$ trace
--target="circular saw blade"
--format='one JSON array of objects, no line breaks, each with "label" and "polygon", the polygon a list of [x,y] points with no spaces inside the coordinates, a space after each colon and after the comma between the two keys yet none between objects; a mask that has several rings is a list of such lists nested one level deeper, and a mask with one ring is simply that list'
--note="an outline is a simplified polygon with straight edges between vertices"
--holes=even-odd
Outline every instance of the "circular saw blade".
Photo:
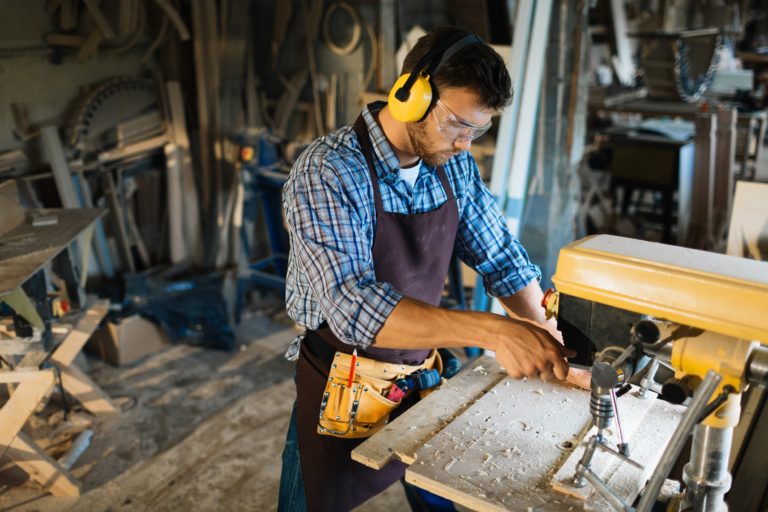
[{"label": "circular saw blade", "polygon": [[154,81],[150,78],[134,77],[122,77],[102,83],[85,96],[71,118],[67,134],[67,141],[70,149],[80,157],[85,157],[109,148],[114,142],[110,140],[110,135],[119,123],[127,121],[143,113],[158,108],[159,104]]}]

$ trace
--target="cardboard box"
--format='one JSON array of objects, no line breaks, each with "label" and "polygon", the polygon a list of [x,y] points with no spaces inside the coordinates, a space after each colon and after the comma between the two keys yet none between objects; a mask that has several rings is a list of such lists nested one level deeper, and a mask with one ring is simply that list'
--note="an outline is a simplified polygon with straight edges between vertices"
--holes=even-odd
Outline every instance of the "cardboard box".
[{"label": "cardboard box", "polygon": [[96,354],[109,363],[118,366],[132,363],[143,357],[161,351],[169,345],[168,337],[162,329],[154,323],[137,315],[122,319],[121,323],[106,322],[91,338],[87,347],[89,351]]}]

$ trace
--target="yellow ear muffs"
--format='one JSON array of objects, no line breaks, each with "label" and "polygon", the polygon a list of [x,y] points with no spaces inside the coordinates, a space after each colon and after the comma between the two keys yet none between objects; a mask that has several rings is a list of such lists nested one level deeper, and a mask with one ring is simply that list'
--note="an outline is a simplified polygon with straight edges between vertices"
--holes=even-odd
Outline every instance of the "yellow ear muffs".
[{"label": "yellow ear muffs", "polygon": [[388,99],[388,104],[389,110],[395,119],[402,122],[416,122],[422,119],[429,108],[432,98],[432,90],[429,82],[429,78],[425,76],[418,76],[410,89],[410,94],[406,100],[402,101],[396,97],[397,91],[403,86],[410,76],[410,73],[404,73],[396,82],[390,92]]}]

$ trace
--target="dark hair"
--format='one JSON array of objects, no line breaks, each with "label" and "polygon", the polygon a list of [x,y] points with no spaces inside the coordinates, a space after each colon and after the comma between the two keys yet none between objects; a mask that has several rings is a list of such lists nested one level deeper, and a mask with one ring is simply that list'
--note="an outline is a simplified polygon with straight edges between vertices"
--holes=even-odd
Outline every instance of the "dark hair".
[{"label": "dark hair", "polygon": [[[501,56],[487,44],[474,44],[461,49],[442,65],[431,78],[431,83],[437,91],[442,87],[467,88],[477,93],[484,107],[494,110],[498,110],[510,104],[513,96],[511,80],[505,64]],[[467,33],[458,27],[446,26],[437,28],[418,39],[417,43],[406,56],[404,60],[402,73],[411,72],[421,58],[437,43],[458,33]]]}]

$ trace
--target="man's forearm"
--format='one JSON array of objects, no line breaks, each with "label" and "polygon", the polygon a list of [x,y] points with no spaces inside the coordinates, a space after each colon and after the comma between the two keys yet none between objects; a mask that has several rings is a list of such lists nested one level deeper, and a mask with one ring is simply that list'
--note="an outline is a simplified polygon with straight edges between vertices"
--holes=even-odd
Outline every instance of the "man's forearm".
[{"label": "man's forearm", "polygon": [[445,310],[405,297],[395,307],[375,338],[375,346],[381,348],[410,349],[422,349],[448,347],[475,346],[495,351],[500,363],[512,377],[517,378],[538,376],[544,379],[555,377],[565,379],[569,370],[565,358],[568,354],[547,328],[532,320],[507,317],[484,312]]},{"label": "man's forearm", "polygon": [[507,313],[511,316],[534,321],[545,326],[550,333],[562,344],[562,336],[557,329],[557,323],[555,318],[546,319],[545,311],[541,304],[543,297],[543,293],[538,281],[534,280],[525,287],[513,295],[499,298],[500,301]]},{"label": "man's forearm", "polygon": [[547,323],[544,310],[541,306],[541,301],[544,296],[538,281],[534,280],[525,287],[514,294],[509,296],[499,298],[507,313],[513,316],[535,321],[539,323]]},{"label": "man's forearm", "polygon": [[387,319],[375,339],[375,346],[381,348],[416,349],[451,347],[462,347],[470,345],[476,345],[493,350],[493,341],[489,339],[478,339],[478,333],[503,329],[505,325],[502,317],[488,313],[473,311],[450,310],[436,307],[405,296],[397,305]]},{"label": "man's forearm", "polygon": [[[437,307],[406,297],[396,306],[377,335],[375,341],[376,346],[382,348],[428,348],[478,346],[485,349],[494,350],[493,333],[510,329],[510,323],[499,315],[484,312],[451,310]],[[544,324],[549,328],[543,310],[540,305],[543,294],[536,280],[514,295],[501,298],[500,301],[513,319]]]}]

